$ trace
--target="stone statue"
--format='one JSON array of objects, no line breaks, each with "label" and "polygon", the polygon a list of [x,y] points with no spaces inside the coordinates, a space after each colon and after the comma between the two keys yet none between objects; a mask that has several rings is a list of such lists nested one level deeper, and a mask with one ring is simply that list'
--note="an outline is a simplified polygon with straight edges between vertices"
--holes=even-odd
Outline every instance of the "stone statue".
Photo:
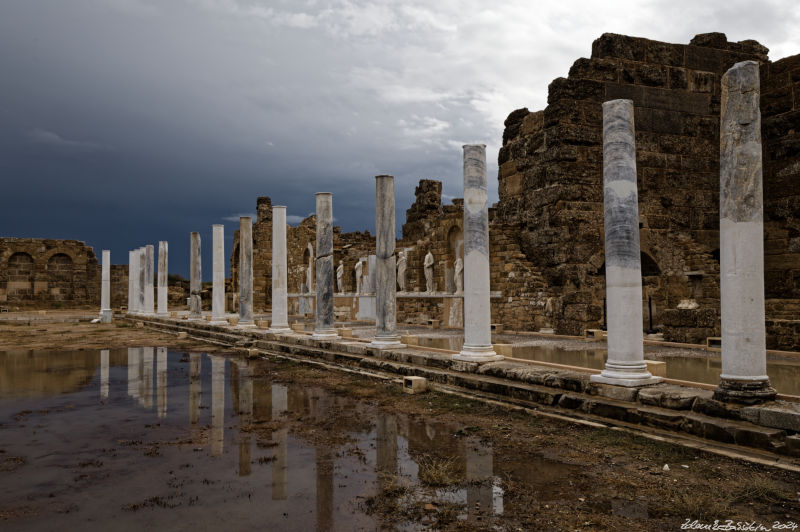
[{"label": "stone statue", "polygon": [[399,292],[405,292],[406,288],[405,289],[406,277],[407,259],[404,252],[400,251],[398,254],[397,271],[397,281],[399,288]]},{"label": "stone statue", "polygon": [[313,248],[311,243],[309,242],[307,247],[309,253],[308,266],[306,270],[306,281],[307,291],[311,293],[313,286],[313,282],[312,278],[314,257],[314,253]]},{"label": "stone statue", "polygon": [[463,271],[463,260],[459,257],[455,260],[454,269],[454,274],[456,290],[457,294],[463,293],[464,284]]},{"label": "stone statue", "polygon": [[341,259],[336,271],[336,276],[338,291],[341,294],[345,293],[344,292],[343,280],[344,270],[343,261]]},{"label": "stone statue", "polygon": [[433,269],[434,261],[434,257],[431,251],[428,251],[424,259],[424,272],[426,284],[426,292],[430,293],[434,291]]},{"label": "stone statue", "polygon": [[355,269],[355,276],[356,280],[355,293],[360,294],[363,264],[361,260],[356,262],[354,269]]}]

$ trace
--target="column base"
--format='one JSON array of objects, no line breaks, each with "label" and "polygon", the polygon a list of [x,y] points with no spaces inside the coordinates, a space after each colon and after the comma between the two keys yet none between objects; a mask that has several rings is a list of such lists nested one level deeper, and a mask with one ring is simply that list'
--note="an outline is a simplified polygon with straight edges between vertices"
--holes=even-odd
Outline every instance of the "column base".
[{"label": "column base", "polygon": [[324,330],[314,331],[310,338],[313,340],[331,340],[338,339],[339,336],[335,329],[326,329]]},{"label": "column base", "polygon": [[204,321],[204,319],[202,315],[192,315],[190,314],[187,318],[188,321]]},{"label": "column base", "polygon": [[400,342],[400,337],[397,335],[390,335],[388,336],[378,336],[374,337],[372,341],[367,345],[368,347],[375,348],[380,350],[385,349],[399,349],[404,348],[407,346]]},{"label": "column base", "polygon": [[111,309],[101,309],[100,314],[101,323],[110,323],[112,322],[113,314]]},{"label": "column base", "polygon": [[256,326],[255,321],[244,322],[240,321],[239,321],[235,328],[241,328],[245,329],[250,328],[256,328]]},{"label": "column base", "polygon": [[287,325],[285,326],[280,326],[272,327],[272,326],[267,329],[267,332],[275,334],[294,334],[295,332]]},{"label": "column base", "polygon": [[647,369],[645,362],[624,363],[607,361],[604,369],[599,375],[595,374],[590,376],[590,382],[629,387],[634,387],[650,385],[659,383],[664,380],[660,377],[654,377]]},{"label": "column base", "polygon": [[461,352],[450,357],[454,360],[469,362],[491,362],[503,360],[504,356],[497,354],[491,345],[483,346],[472,346],[464,345]]},{"label": "column base", "polygon": [[166,317],[170,317],[171,314],[168,312],[159,312],[155,314],[156,317],[160,317],[162,318]]},{"label": "column base", "polygon": [[774,400],[777,394],[776,390],[771,387],[769,379],[749,380],[742,380],[725,378],[721,377],[718,387],[714,390],[713,399],[724,402],[749,405],[761,403]]}]

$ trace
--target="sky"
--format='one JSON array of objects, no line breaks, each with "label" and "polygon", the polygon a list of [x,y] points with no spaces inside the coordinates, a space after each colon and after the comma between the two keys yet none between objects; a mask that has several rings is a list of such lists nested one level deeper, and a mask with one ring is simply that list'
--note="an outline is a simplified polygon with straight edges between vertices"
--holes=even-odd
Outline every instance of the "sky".
[{"label": "sky", "polygon": [[204,277],[210,280],[211,225],[225,223],[227,257],[240,215],[254,215],[257,196],[271,196],[274,205],[287,205],[288,223],[295,224],[314,211],[314,192],[333,192],[334,223],[346,231],[374,229],[374,175],[395,175],[398,229],[403,222],[419,178],[441,179],[445,203],[462,195],[462,144],[486,143],[490,200],[497,201],[497,158],[505,117],[516,108],[544,109],[550,81],[567,73],[574,60],[591,55],[591,42],[606,31],[686,44],[697,33],[721,31],[732,41],[755,39],[769,48],[771,60],[800,53],[800,4],[795,0],[766,1],[742,0],[545,1],[205,0],[0,0],[0,236],[75,239],[111,252],[112,264],[127,263],[127,250],[166,239],[170,244],[170,272],[188,275],[189,232],[199,230],[204,244]]}]

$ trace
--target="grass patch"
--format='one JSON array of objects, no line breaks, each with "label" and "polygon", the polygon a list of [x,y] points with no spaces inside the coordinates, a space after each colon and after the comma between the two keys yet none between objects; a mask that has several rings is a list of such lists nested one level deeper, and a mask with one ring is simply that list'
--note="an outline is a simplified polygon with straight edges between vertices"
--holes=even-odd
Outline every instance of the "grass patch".
[{"label": "grass patch", "polygon": [[418,477],[422,484],[433,487],[442,487],[451,485],[457,483],[459,479],[456,474],[455,457],[445,458],[439,458],[425,454],[418,461],[419,470]]},{"label": "grass patch", "polygon": [[775,504],[790,501],[791,497],[767,478],[761,475],[756,475],[751,478],[746,480],[746,483],[734,489],[730,494],[730,502],[734,504],[756,502],[768,504]]}]

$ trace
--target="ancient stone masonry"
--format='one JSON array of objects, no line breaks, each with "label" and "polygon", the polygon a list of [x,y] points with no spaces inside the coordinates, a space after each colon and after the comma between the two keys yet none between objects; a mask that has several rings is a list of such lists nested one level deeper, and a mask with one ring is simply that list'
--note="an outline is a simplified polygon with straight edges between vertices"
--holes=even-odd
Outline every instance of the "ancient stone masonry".
[{"label": "ancient stone masonry", "polygon": [[761,64],[763,83],[762,106],[765,169],[766,259],[768,303],[768,345],[798,346],[796,333],[784,323],[771,320],[770,310],[787,310],[792,320],[797,320],[800,255],[791,246],[798,240],[798,187],[792,184],[800,171],[797,109],[794,104],[800,63],[798,56],[770,63],[766,48],[754,41],[728,42],[723,34],[699,34],[687,46],[605,33],[593,43],[591,58],[576,60],[567,77],[554,80],[549,87],[548,106],[542,111],[516,110],[508,116],[499,158],[499,196],[496,218],[507,227],[556,300],[552,303],[555,332],[574,334],[602,326],[605,263],[603,254],[601,103],[622,98],[634,100],[642,267],[645,307],[643,328],[648,323],[647,297],[653,297],[654,325],[662,326],[666,339],[697,342],[719,334],[719,163],[720,77],[736,62],[753,59]]}]

